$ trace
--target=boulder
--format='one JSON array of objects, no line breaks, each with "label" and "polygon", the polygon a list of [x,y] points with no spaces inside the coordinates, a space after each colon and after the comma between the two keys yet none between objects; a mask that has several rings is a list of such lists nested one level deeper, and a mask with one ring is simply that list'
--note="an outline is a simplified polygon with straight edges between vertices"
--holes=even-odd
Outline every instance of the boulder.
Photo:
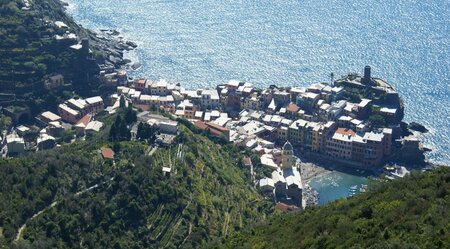
[{"label": "boulder", "polygon": [[409,129],[415,131],[417,131],[423,133],[429,132],[428,131],[425,126],[420,124],[416,122],[411,122],[408,126]]}]

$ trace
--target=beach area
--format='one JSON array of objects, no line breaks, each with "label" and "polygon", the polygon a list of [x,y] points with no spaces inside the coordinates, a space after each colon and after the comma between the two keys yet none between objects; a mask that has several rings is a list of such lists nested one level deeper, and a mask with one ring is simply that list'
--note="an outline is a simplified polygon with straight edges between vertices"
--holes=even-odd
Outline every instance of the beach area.
[{"label": "beach area", "polygon": [[320,166],[314,163],[309,162],[307,163],[301,163],[300,166],[302,179],[304,183],[308,183],[312,178],[325,176],[326,175],[332,173],[333,171]]}]

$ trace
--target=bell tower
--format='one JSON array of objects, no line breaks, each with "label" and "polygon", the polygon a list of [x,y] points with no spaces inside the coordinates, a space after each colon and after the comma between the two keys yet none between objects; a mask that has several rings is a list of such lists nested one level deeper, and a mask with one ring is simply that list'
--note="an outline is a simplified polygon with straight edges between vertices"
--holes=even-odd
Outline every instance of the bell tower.
[{"label": "bell tower", "polygon": [[290,142],[288,141],[283,145],[282,152],[282,160],[281,169],[285,169],[292,168],[293,163],[293,148]]}]

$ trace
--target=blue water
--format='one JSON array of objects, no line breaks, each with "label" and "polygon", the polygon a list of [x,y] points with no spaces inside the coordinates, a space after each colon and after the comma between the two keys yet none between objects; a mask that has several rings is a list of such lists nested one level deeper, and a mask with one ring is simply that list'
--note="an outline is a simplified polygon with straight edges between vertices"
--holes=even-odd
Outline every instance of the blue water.
[{"label": "blue water", "polygon": [[242,0],[238,1],[226,0],[179,1],[167,0],[69,0],[73,4],[68,11],[83,25],[92,29],[111,28],[121,31],[125,38],[137,42],[139,48],[129,55],[144,65],[134,74],[151,78],[165,78],[173,82],[178,82],[188,87],[212,86],[233,79],[247,80],[261,87],[276,84],[282,86],[304,86],[317,82],[328,82],[330,71],[340,75],[350,72],[361,72],[365,64],[373,65],[374,75],[385,79],[394,85],[406,102],[406,121],[418,121],[431,128],[431,132],[423,137],[425,144],[435,150],[427,156],[432,161],[450,164],[450,60],[449,56],[450,34],[450,1],[436,0],[390,0],[378,1],[356,0],[296,0]]},{"label": "blue water", "polygon": [[350,189],[356,186],[356,191],[353,193],[358,195],[360,187],[368,182],[367,178],[361,176],[335,171],[334,171],[326,175],[314,178],[308,184],[319,193],[319,205],[322,205],[338,199],[345,198],[349,196],[352,193]]}]

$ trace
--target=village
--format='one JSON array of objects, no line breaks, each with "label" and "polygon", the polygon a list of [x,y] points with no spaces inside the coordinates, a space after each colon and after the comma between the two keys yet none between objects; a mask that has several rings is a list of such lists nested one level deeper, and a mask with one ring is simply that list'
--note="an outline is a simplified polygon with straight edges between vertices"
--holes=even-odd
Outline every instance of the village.
[{"label": "village", "polygon": [[[100,77],[104,83],[115,88],[116,92],[110,96],[70,99],[59,105],[56,113],[46,111],[35,117],[35,123],[33,127],[21,125],[10,131],[3,131],[2,156],[14,156],[30,151],[46,150],[59,146],[58,142],[67,131],[73,131],[66,140],[84,139],[86,134],[99,132],[105,124],[95,119],[99,113],[113,114],[124,105],[141,111],[138,115],[138,121],[128,127],[134,139],[139,122],[159,127],[158,143],[170,146],[178,132],[178,123],[171,119],[155,113],[165,112],[173,117],[188,120],[198,129],[249,149],[259,156],[261,165],[272,171],[271,177],[254,180],[264,195],[287,207],[302,207],[316,204],[316,196],[301,178],[310,178],[317,172],[302,168],[298,155],[313,157],[363,170],[376,170],[382,165],[397,151],[402,151],[405,155],[414,154],[420,147],[418,139],[412,136],[402,138],[400,124],[403,111],[398,93],[387,82],[371,76],[371,69],[368,65],[364,71],[364,75],[350,74],[338,80],[332,80],[331,84],[318,83],[305,88],[291,87],[281,88],[274,86],[264,89],[255,88],[251,83],[233,80],[214,89],[189,90],[178,84],[172,84],[163,79],[155,81],[144,79],[127,80],[127,75],[123,71],[110,73],[101,72]],[[52,77],[46,84],[51,88],[61,86],[62,77]],[[113,159],[114,153],[109,147],[101,150],[103,157]],[[248,158],[244,158],[244,165],[252,168],[252,161]],[[38,130],[38,134],[30,139],[27,135],[32,130]],[[307,195],[301,192],[307,190]]]}]

